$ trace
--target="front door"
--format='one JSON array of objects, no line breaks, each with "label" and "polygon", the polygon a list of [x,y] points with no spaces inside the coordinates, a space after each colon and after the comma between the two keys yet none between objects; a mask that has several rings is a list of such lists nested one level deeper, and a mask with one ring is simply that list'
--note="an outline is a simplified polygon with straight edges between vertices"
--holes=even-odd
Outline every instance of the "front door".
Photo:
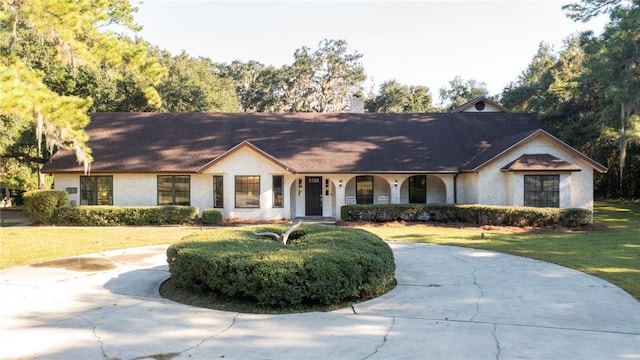
[{"label": "front door", "polygon": [[322,177],[317,177],[309,176],[305,178],[305,216],[322,216]]}]

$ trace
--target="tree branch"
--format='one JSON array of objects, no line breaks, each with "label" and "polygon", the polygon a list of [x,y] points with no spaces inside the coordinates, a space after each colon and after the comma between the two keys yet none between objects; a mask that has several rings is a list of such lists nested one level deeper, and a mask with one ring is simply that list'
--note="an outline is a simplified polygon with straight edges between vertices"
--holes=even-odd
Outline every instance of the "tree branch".
[{"label": "tree branch", "polygon": [[299,227],[300,227],[302,223],[300,220],[299,222],[295,224],[290,227],[281,235],[271,232],[254,232],[254,235],[262,237],[272,237],[275,241],[282,242],[285,246],[291,233]]}]

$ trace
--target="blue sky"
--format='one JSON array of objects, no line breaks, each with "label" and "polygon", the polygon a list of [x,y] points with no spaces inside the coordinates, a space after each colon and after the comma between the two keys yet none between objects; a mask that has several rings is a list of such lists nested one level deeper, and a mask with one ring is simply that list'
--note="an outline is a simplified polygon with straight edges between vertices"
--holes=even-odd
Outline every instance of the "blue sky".
[{"label": "blue sky", "polygon": [[136,22],[144,27],[139,35],[151,43],[176,54],[184,50],[190,55],[206,57],[216,62],[223,62],[256,60],[264,64],[279,66],[293,63],[293,52],[304,45],[316,50],[322,39],[342,39],[348,41],[349,51],[363,54],[362,62],[369,77],[364,87],[377,89],[380,83],[393,78],[406,85],[421,85],[429,87],[436,102],[440,89],[456,76],[485,82],[491,94],[497,94],[526,68],[542,41],[554,44],[558,50],[567,36],[586,29],[599,34],[607,20],[603,16],[586,24],[574,22],[566,17],[561,6],[571,1],[543,0],[482,1],[478,0],[434,1],[299,1],[204,1],[146,0],[137,7]]}]

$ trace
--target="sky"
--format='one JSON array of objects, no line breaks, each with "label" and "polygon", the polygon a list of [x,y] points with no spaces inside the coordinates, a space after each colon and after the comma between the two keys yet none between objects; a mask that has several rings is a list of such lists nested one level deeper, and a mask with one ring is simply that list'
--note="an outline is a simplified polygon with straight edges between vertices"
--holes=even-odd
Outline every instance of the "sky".
[{"label": "sky", "polygon": [[568,36],[588,29],[599,35],[608,19],[604,15],[585,24],[568,19],[561,7],[572,1],[554,0],[522,0],[500,1],[472,0],[437,1],[356,1],[352,0],[330,1],[293,0],[283,1],[146,0],[137,6],[136,22],[144,28],[138,35],[147,41],[176,55],[184,51],[191,56],[208,58],[215,62],[230,63],[235,60],[246,61],[253,60],[278,67],[292,64],[295,50],[305,46],[315,51],[323,39],[346,40],[349,54],[355,52],[363,55],[361,60],[367,75],[364,91],[377,90],[382,82],[394,79],[405,85],[428,86],[435,101],[441,89],[457,76],[486,83],[490,95],[498,94],[524,71],[537,51],[541,42],[552,44],[557,51]]}]

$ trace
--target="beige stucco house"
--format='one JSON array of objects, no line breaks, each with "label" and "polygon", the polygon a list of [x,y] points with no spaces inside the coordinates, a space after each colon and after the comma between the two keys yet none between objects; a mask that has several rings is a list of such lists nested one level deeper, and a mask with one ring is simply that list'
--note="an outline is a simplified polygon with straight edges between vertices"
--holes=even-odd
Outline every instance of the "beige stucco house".
[{"label": "beige stucco house", "polygon": [[225,114],[203,113],[95,113],[87,130],[94,159],[89,173],[76,163],[73,153],[62,151],[53,156],[43,171],[55,175],[55,188],[68,191],[70,204],[131,206],[177,204],[219,209],[225,218],[265,220],[322,217],[339,219],[341,206],[348,203],[464,203],[513,206],[576,207],[592,210],[594,173],[604,173],[607,169],[544,130],[538,118],[534,114],[514,113],[487,99],[479,98],[449,113],[389,114],[252,113]]}]

